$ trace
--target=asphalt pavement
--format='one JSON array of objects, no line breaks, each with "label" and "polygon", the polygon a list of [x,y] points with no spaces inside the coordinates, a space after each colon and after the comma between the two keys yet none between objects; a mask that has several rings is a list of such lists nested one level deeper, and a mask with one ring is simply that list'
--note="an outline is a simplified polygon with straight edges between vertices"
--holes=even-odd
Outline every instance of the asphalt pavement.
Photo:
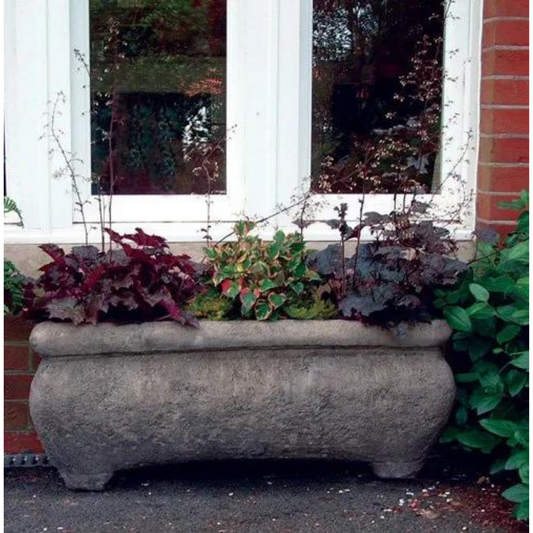
[{"label": "asphalt pavement", "polygon": [[366,468],[353,465],[323,462],[266,463],[205,463],[174,467],[145,469],[119,473],[103,493],[72,492],[66,489],[54,468],[10,468],[5,470],[5,533],[93,533],[123,531],[145,533],[181,532],[186,533],[209,533],[406,532],[469,532],[504,533],[527,531],[526,527],[510,518],[510,508],[498,494],[502,490],[483,477],[441,471],[438,463],[426,469],[418,480],[384,481],[375,479]]}]

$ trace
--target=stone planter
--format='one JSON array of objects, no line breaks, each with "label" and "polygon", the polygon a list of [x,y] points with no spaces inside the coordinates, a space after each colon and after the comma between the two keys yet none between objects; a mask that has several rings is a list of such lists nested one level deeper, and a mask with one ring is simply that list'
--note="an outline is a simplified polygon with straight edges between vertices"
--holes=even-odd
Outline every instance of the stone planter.
[{"label": "stone planter", "polygon": [[330,321],[229,322],[202,322],[198,330],[167,322],[121,325],[74,326],[70,324],[42,323],[31,332],[31,347],[44,358],[33,381],[30,400],[31,415],[49,457],[70,489],[101,490],[115,471],[145,465],[216,459],[301,458],[326,458],[370,462],[377,477],[413,477],[422,466],[426,453],[447,421],[455,395],[453,375],[440,352],[451,331],[443,320],[411,328],[401,340],[391,332],[354,322]]}]

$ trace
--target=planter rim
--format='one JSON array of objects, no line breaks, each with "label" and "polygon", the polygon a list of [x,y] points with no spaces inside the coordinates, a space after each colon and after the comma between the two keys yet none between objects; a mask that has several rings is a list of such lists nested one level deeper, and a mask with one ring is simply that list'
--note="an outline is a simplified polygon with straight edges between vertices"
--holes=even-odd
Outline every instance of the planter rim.
[{"label": "planter rim", "polygon": [[311,347],[315,348],[386,347],[419,348],[441,346],[451,337],[451,330],[445,320],[438,320],[406,327],[406,336],[400,337],[392,331],[376,326],[366,326],[360,322],[340,320],[283,320],[275,322],[240,321],[201,321],[198,328],[183,326],[174,322],[149,322],[138,324],[119,325],[110,323],[77,326],[70,323],[45,322],[37,325],[31,333],[30,342],[32,349],[44,357],[87,355],[136,354],[220,351],[239,349],[266,349]]}]

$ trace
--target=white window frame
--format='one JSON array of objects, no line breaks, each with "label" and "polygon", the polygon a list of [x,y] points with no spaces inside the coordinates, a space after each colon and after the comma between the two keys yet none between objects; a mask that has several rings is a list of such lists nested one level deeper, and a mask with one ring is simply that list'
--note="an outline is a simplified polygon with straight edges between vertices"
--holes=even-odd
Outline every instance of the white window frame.
[{"label": "white window frame", "polygon": [[[454,208],[463,197],[473,198],[477,176],[481,50],[482,1],[474,0],[451,1],[445,27],[444,46],[444,66],[448,79],[444,86],[443,124],[451,125],[443,134],[444,154],[442,158],[442,177],[454,173],[460,175],[464,183],[461,191],[457,186],[457,181],[447,180],[437,195],[417,195],[419,201],[430,201],[438,206],[438,212],[442,213]],[[311,169],[312,55],[313,44],[312,25],[313,9],[311,0],[297,2],[282,2],[280,16],[280,49],[286,51],[280,59],[280,77],[285,84],[279,94],[279,112],[280,116],[279,147],[278,201],[285,205],[289,204],[290,195],[308,185]],[[314,197],[322,206],[315,214],[316,218],[324,221],[338,218],[333,208],[342,203],[347,203],[349,220],[356,224],[360,208],[361,194],[318,194]],[[450,223],[448,227],[458,239],[469,239],[474,226],[474,205],[472,201],[466,203],[458,222]],[[365,200],[365,211],[390,212],[394,209],[394,194],[369,194]],[[338,232],[324,223],[317,223],[305,232],[308,240],[329,241],[338,239]],[[363,239],[369,236],[364,232]]]},{"label": "white window frame", "polygon": [[[227,93],[227,124],[230,131],[227,146],[227,194],[212,196],[212,237],[217,238],[226,234],[234,221],[244,216],[261,217],[274,212],[279,205],[290,205],[292,199],[308,182],[311,158],[312,56],[312,0],[228,0]],[[75,47],[88,55],[88,0],[6,0],[5,95],[6,164],[8,195],[16,200],[24,215],[24,227],[4,223],[6,243],[78,243],[83,241],[83,231],[75,207],[73,191],[68,178],[57,179],[53,177],[61,162],[47,138],[41,138],[50,112],[50,105],[60,91],[67,97],[57,124],[64,132],[64,146],[84,162],[77,169],[81,175],[89,175],[90,147],[89,96],[86,75],[74,56]],[[455,16],[446,26],[446,42],[459,51],[446,66],[448,73],[458,79],[456,88],[445,87],[445,91],[454,90],[453,109],[447,108],[447,113],[458,113],[461,119],[454,127],[445,159],[456,160],[453,156],[463,150],[471,131],[471,154],[461,162],[460,171],[473,191],[476,176],[481,25],[481,1],[462,0],[454,3]],[[201,241],[205,225],[206,199],[201,195],[116,195],[113,200],[114,230],[128,231],[141,224],[146,231],[158,233],[175,242]],[[346,201],[353,216],[358,212],[359,195],[326,195],[327,205],[317,216],[323,221],[335,217],[333,206]],[[307,229],[306,238],[311,241],[334,241],[338,235],[325,224],[318,223]],[[392,207],[392,195],[369,195],[367,199],[367,210],[389,211]],[[275,226],[294,231],[290,215],[279,215],[261,233],[268,239]],[[454,230],[459,238],[469,236],[474,219],[471,211]],[[455,201],[454,192],[446,188],[438,197],[442,205]],[[95,226],[90,233],[90,241],[99,242],[99,232]],[[91,223],[97,222],[95,201],[89,212]],[[88,182],[84,192],[90,194]]]}]

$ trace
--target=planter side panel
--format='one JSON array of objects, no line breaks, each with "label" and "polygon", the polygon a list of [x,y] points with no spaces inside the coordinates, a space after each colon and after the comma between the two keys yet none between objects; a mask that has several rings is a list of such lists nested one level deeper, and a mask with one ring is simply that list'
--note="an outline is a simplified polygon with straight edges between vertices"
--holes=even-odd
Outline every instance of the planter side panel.
[{"label": "planter side panel", "polygon": [[[71,485],[80,488],[97,488],[116,470],[143,465],[226,458],[331,458],[372,462],[378,474],[395,477],[414,473],[448,418],[454,398],[453,377],[438,348],[410,349],[396,348],[353,348],[248,350],[201,353],[52,357],[43,362],[33,383],[31,398],[32,416],[51,459]],[[83,486],[89,478],[97,487]]]}]

